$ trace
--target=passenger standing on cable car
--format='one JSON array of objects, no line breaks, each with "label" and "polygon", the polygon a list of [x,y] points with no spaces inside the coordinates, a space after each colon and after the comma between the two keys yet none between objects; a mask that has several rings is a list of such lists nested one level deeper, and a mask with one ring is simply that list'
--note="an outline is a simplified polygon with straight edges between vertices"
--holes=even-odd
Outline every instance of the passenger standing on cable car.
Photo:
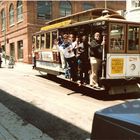
[{"label": "passenger standing on cable car", "polygon": [[74,53],[76,54],[76,50],[77,46],[79,43],[79,37],[77,36],[72,35],[74,34],[69,34],[68,37],[69,41],[72,45],[74,49]]},{"label": "passenger standing on cable car", "polygon": [[61,32],[60,33],[58,37],[58,45],[60,46],[63,42],[63,34],[65,33]]},{"label": "passenger standing on cable car", "polygon": [[102,42],[101,40],[101,36],[99,32],[97,32],[94,34],[94,38],[91,42],[90,47],[90,61],[91,67],[90,82],[90,86],[93,86],[95,88],[100,88],[99,85],[98,81],[99,79],[98,80],[99,76],[99,70],[101,69],[102,53],[102,47],[103,47],[105,43],[105,39],[104,36]]},{"label": "passenger standing on cable car", "polygon": [[85,84],[89,84],[89,75],[88,73],[90,68],[89,65],[90,65],[89,58],[89,49],[90,45],[89,45],[87,36],[83,35],[85,36],[82,36],[81,42],[79,44],[77,48],[77,56],[76,54],[78,63],[79,71],[79,78],[80,82],[79,85]]},{"label": "passenger standing on cable car", "polygon": [[60,56],[61,62],[61,66],[64,70],[65,68],[65,78],[69,77],[68,76],[68,72],[67,74],[66,70],[67,72],[66,68],[67,70],[67,65],[63,52],[61,48],[62,43],[64,42],[63,35],[65,33],[61,32],[60,33],[60,34],[57,40],[58,40],[58,43],[57,43],[59,47]]},{"label": "passenger standing on cable car", "polygon": [[33,45],[32,50],[32,68],[35,69],[36,65],[36,60],[35,51],[35,47]]},{"label": "passenger standing on cable car", "polygon": [[77,82],[77,66],[76,57],[74,53],[74,49],[73,45],[69,42],[69,38],[67,37],[70,37],[66,34],[65,33],[63,37],[64,41],[60,47],[61,50],[62,48],[63,53],[67,63],[68,63],[70,70],[70,72],[71,80],[75,82],[76,80]]},{"label": "passenger standing on cable car", "polygon": [[[79,37],[78,36],[71,33],[69,34],[68,35],[68,42],[72,44],[72,47],[75,55],[76,57],[76,50],[79,43]],[[77,81],[78,79],[78,64],[76,59],[76,66],[75,66]]]}]

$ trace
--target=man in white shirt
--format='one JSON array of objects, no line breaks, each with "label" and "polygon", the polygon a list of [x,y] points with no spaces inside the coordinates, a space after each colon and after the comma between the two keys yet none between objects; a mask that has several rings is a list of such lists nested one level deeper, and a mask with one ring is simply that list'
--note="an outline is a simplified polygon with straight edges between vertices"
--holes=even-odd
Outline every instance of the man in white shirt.
[{"label": "man in white shirt", "polygon": [[74,52],[74,47],[71,42],[69,42],[68,38],[70,37],[66,34],[64,34],[63,37],[64,42],[61,44],[60,49],[60,51],[61,49],[63,53],[67,63],[68,63],[70,69],[69,73],[70,71],[70,76],[72,81],[77,81],[77,63],[76,58]]}]

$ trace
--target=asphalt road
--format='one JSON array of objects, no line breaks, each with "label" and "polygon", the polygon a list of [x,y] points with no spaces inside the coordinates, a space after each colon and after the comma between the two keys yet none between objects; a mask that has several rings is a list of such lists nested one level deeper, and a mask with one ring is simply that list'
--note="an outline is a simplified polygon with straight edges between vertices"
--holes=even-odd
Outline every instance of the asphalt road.
[{"label": "asphalt road", "polygon": [[56,140],[84,140],[90,138],[90,135],[92,127],[94,112],[99,110],[131,100],[135,99],[140,97],[138,94],[129,95],[125,95],[109,96],[105,93],[88,89],[87,88],[79,87],[71,83],[65,81],[58,78],[49,76],[49,77],[45,76],[41,76],[38,72],[32,69],[31,65],[19,63],[16,64],[14,69],[9,69],[6,67],[0,68],[0,102],[8,108],[20,116],[26,121],[32,124],[40,129],[51,137]]}]

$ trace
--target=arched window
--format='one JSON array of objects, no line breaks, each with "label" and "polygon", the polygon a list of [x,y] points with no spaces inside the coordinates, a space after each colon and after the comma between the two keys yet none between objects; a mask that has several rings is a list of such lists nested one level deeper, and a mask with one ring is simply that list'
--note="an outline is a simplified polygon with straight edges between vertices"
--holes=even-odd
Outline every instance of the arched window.
[{"label": "arched window", "polygon": [[23,5],[21,0],[18,0],[17,3],[17,21],[22,21],[23,19]]},{"label": "arched window", "polygon": [[72,13],[72,6],[70,2],[68,1],[60,1],[60,15],[61,17],[69,15],[73,14]]},{"label": "arched window", "polygon": [[1,14],[1,27],[2,31],[4,31],[6,26],[6,20],[5,13],[4,9],[2,9]]},{"label": "arched window", "polygon": [[50,20],[51,19],[52,11],[52,2],[50,1],[37,1],[37,17],[45,20]]},{"label": "arched window", "polygon": [[13,4],[11,4],[9,10],[9,21],[10,25],[13,25],[14,23],[14,8]]}]

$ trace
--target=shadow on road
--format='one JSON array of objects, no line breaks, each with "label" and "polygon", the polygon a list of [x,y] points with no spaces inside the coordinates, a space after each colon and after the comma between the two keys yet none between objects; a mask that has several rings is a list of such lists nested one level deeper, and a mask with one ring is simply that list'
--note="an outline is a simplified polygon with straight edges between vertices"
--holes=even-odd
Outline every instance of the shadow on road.
[{"label": "shadow on road", "polygon": [[72,124],[63,120],[58,117],[53,115],[48,112],[46,112],[41,109],[36,107],[34,104],[28,103],[18,98],[13,96],[6,92],[0,89],[0,102],[3,104],[12,111],[14,112],[22,118],[25,122],[25,125],[27,121],[28,122],[32,124],[54,139],[57,140],[85,140],[85,139],[90,137],[90,134],[84,130],[75,126]]},{"label": "shadow on road", "polygon": [[57,76],[49,75],[44,75],[40,77],[45,78],[47,78],[45,79],[51,80],[55,82],[60,84],[61,86],[71,90],[74,91],[67,95],[79,94],[79,93],[83,95],[81,96],[88,96],[94,98],[98,100],[111,101],[116,100],[120,100],[135,99],[140,98],[140,93],[135,93],[123,94],[109,95],[107,91],[101,91],[92,89],[87,87],[81,86],[80,87],[76,84],[60,78],[55,77]]}]

